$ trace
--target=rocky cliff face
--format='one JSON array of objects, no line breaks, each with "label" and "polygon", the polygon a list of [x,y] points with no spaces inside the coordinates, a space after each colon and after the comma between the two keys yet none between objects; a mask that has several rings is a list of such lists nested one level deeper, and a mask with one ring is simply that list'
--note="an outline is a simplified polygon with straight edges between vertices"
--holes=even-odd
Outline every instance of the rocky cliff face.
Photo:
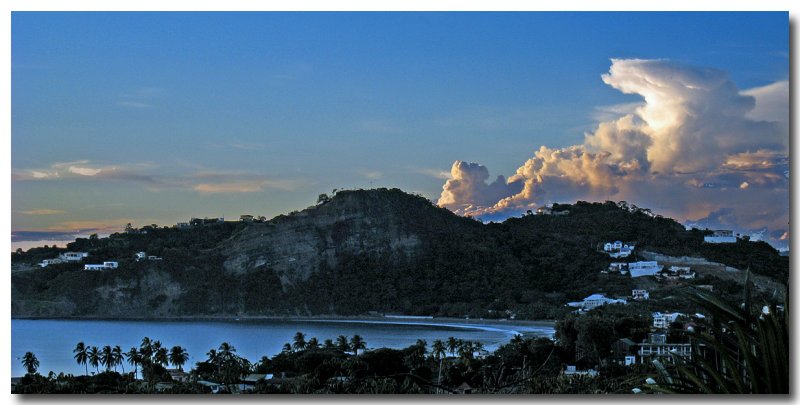
[{"label": "rocky cliff face", "polygon": [[427,225],[406,215],[407,211],[436,209],[420,198],[407,195],[399,191],[387,190],[382,193],[351,191],[341,192],[329,202],[286,216],[280,216],[267,223],[253,224],[224,243],[220,248],[221,253],[228,258],[223,265],[227,271],[240,274],[263,269],[271,269],[277,273],[284,288],[304,280],[323,267],[331,268],[336,266],[342,255],[368,255],[411,256],[418,250],[422,242],[421,237],[414,230]]}]

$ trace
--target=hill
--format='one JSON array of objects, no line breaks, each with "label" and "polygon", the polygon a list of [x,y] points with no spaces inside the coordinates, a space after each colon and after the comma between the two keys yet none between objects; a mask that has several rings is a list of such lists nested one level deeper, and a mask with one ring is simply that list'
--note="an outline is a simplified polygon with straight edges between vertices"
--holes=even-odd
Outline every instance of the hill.
[{"label": "hill", "polygon": [[[77,239],[65,249],[41,248],[12,254],[12,268],[25,269],[64,250],[90,252],[89,262],[119,261],[119,269],[103,271],[83,271],[79,264],[60,264],[41,269],[12,272],[12,316],[85,316],[114,317],[354,315],[381,312],[444,316],[505,317],[512,313],[521,318],[555,318],[564,314],[564,303],[597,292],[628,295],[640,280],[600,274],[611,260],[597,249],[600,243],[614,240],[637,241],[637,251],[649,251],[674,256],[698,256],[744,270],[748,265],[753,272],[787,282],[789,260],[765,243],[742,241],[730,246],[702,244],[703,230],[686,230],[678,222],[623,203],[579,203],[555,206],[553,210],[567,215],[531,215],[488,224],[455,215],[421,197],[393,189],[341,191],[315,206],[263,222],[227,222],[193,226],[183,229],[148,226],[136,232],[114,234],[106,238]],[[741,284],[709,275],[694,282],[718,285],[718,291],[735,298],[741,292]],[[134,254],[140,250],[164,258],[158,261],[134,261]],[[764,299],[773,299],[766,290]]]}]

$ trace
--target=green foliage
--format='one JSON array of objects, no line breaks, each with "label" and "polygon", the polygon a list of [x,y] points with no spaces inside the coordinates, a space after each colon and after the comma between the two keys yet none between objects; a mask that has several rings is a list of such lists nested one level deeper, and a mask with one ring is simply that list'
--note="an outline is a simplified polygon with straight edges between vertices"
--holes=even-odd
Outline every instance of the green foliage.
[{"label": "green foliage", "polygon": [[[599,274],[612,259],[596,250],[600,243],[612,240],[637,241],[637,251],[648,250],[673,255],[697,255],[739,268],[750,266],[753,272],[786,281],[789,261],[763,242],[744,242],[728,245],[702,243],[704,231],[686,231],[681,224],[625,203],[581,203],[554,206],[556,212],[570,211],[567,215],[531,215],[488,224],[457,216],[423,198],[396,189],[338,191],[329,201],[292,216],[279,216],[265,223],[223,222],[178,229],[148,226],[134,232],[114,234],[107,238],[79,238],[65,249],[39,248],[12,254],[12,263],[32,263],[67,250],[90,252],[89,261],[118,260],[121,268],[112,271],[86,272],[76,263],[53,265],[46,268],[12,273],[12,316],[79,316],[136,317],[255,315],[291,316],[321,314],[354,315],[376,312],[494,319],[516,315],[516,319],[560,319],[570,310],[563,303],[597,292],[627,296],[635,285],[629,277]],[[280,227],[290,227],[302,235],[324,235],[324,245],[310,247],[321,257],[328,257],[304,279],[286,283],[286,272],[278,272],[267,264],[235,270],[227,269],[225,263],[234,258],[239,234],[256,239]],[[391,249],[390,233],[419,241],[411,251]],[[134,261],[133,254],[141,250],[164,258],[160,261]],[[730,295],[736,293],[737,285],[711,279]],[[354,249],[353,244],[375,243],[378,248]]]},{"label": "green foliage", "polygon": [[746,292],[744,308],[730,307],[713,295],[700,291],[696,291],[688,298],[703,306],[712,316],[713,328],[708,332],[690,334],[696,343],[693,351],[698,354],[689,361],[680,361],[674,366],[666,367],[658,363],[659,377],[658,385],[647,386],[654,391],[674,393],[737,394],[789,394],[789,309],[788,304],[782,312],[775,305],[769,306],[769,314],[763,314],[758,305],[752,305]]}]

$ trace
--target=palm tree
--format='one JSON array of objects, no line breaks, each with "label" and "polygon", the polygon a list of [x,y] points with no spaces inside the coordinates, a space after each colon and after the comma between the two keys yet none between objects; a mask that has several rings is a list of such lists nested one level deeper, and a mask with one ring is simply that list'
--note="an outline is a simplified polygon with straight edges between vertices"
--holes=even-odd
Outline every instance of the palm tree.
[{"label": "palm tree", "polygon": [[314,350],[319,348],[319,343],[317,338],[315,337],[311,337],[306,344],[306,349]]},{"label": "palm tree", "polygon": [[100,357],[98,348],[95,346],[93,346],[88,350],[87,355],[90,366],[91,365],[96,368],[96,372],[99,372]]},{"label": "palm tree", "polygon": [[324,348],[330,350],[330,349],[334,349],[335,347],[334,343],[332,339],[325,339],[323,344]]},{"label": "palm tree", "polygon": [[458,341],[457,339],[453,337],[449,337],[447,342],[447,346],[448,352],[452,355],[454,355],[459,345],[458,346]]},{"label": "palm tree", "polygon": [[111,366],[112,366],[114,361],[112,352],[112,348],[108,345],[105,345],[102,349],[100,353],[99,360],[101,365],[105,366],[106,371],[110,371]]},{"label": "palm tree", "polygon": [[294,340],[293,347],[295,350],[300,351],[305,349],[306,347],[305,334],[304,334],[299,331],[295,334],[295,335],[293,339]]},{"label": "palm tree", "polygon": [[149,337],[143,337],[140,347],[140,352],[139,350],[140,356],[144,359],[151,359],[153,352],[153,343]]},{"label": "palm tree", "polygon": [[124,374],[124,367],[123,362],[125,354],[122,351],[120,346],[116,345],[112,350],[113,365],[114,367],[115,373],[116,371],[116,367],[117,365],[121,365],[123,374]]},{"label": "palm tree", "polygon": [[432,347],[432,354],[437,360],[443,357],[446,352],[445,347],[445,346],[442,340],[437,339],[433,342]]},{"label": "palm tree", "polygon": [[337,348],[343,352],[347,352],[350,351],[350,346],[347,337],[343,335],[339,335],[337,338],[336,343]]},{"label": "palm tree", "polygon": [[158,347],[154,354],[153,360],[154,362],[163,366],[167,366],[169,362],[167,349],[163,347]]},{"label": "palm tree", "polygon": [[234,346],[227,342],[222,342],[218,349],[219,354],[223,358],[228,358],[232,356],[232,354],[236,352],[236,350]]},{"label": "palm tree", "polygon": [[175,346],[170,350],[169,357],[169,361],[173,366],[177,366],[182,372],[182,367],[189,359],[188,351],[180,346]]},{"label": "palm tree", "polygon": [[161,340],[157,340],[152,343],[152,350],[154,355],[158,350],[162,348],[162,343],[159,341]]},{"label": "palm tree", "polygon": [[40,364],[38,360],[35,355],[31,352],[26,352],[21,361],[28,374],[35,374]]},{"label": "palm tree", "polygon": [[415,345],[421,352],[423,356],[426,352],[427,354],[427,341],[423,339],[418,339],[415,344]]},{"label": "palm tree", "polygon": [[135,367],[135,371],[134,378],[138,378],[138,365],[141,364],[141,355],[136,347],[131,347],[129,351],[126,354],[129,363]]},{"label": "palm tree", "polygon": [[360,336],[356,334],[351,339],[350,345],[354,352],[354,355],[358,356],[358,350],[361,349],[366,349],[366,343],[361,336]]},{"label": "palm tree", "polygon": [[82,340],[81,342],[78,342],[72,353],[75,353],[74,358],[79,365],[83,364],[85,367],[85,375],[88,375],[88,366],[87,361],[88,359],[87,348]]},{"label": "palm tree", "polygon": [[282,349],[283,354],[284,353],[288,353],[292,352],[292,347],[290,343],[285,343]]}]

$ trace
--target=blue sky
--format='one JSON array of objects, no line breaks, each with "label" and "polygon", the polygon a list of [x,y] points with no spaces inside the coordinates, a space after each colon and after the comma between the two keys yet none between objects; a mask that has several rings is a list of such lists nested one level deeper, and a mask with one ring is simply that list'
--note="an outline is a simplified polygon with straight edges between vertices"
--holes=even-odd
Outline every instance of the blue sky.
[{"label": "blue sky", "polygon": [[558,148],[580,143],[602,118],[599,107],[642,101],[641,95],[622,93],[601,81],[613,58],[661,59],[726,71],[739,90],[749,89],[788,79],[788,13],[76,13],[12,13],[12,231],[122,227],[127,222],[168,224],[194,216],[276,215],[313,204],[317,194],[336,188],[394,186],[437,199],[454,160],[478,161],[490,168],[492,176],[513,174],[541,145]]}]

